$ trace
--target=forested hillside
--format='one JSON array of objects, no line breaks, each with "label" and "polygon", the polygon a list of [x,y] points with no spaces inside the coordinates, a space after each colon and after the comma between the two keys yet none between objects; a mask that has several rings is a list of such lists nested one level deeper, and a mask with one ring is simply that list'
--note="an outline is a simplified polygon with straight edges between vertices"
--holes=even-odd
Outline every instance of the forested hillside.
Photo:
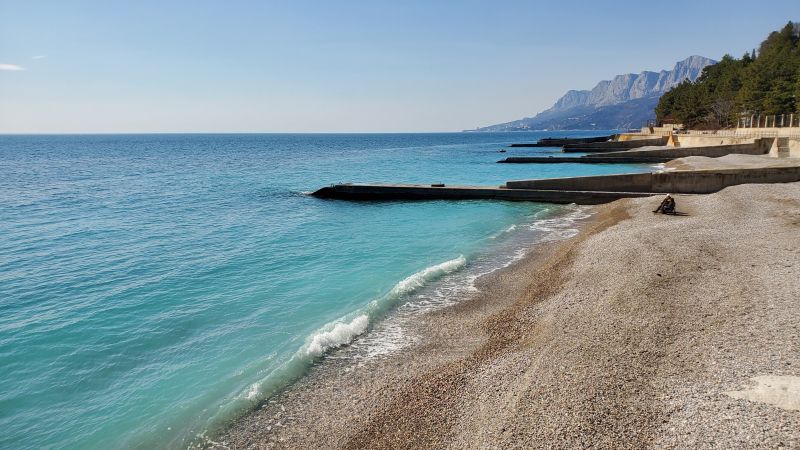
[{"label": "forested hillside", "polygon": [[658,120],[682,123],[691,128],[716,128],[735,127],[740,116],[800,113],[800,24],[790,22],[779,31],[771,33],[758,49],[738,59],[726,54],[718,63],[706,67],[696,82],[686,81],[667,92],[660,98],[655,112]]}]

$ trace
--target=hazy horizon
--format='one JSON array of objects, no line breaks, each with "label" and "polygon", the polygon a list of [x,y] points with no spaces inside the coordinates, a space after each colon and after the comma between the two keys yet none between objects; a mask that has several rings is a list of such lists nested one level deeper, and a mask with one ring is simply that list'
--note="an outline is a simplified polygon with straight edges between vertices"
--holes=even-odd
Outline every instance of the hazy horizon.
[{"label": "hazy horizon", "polygon": [[668,7],[620,1],[613,7],[571,1],[539,6],[525,2],[407,2],[403,4],[350,1],[333,5],[302,2],[275,4],[192,2],[113,4],[98,2],[0,2],[0,134],[252,133],[347,133],[452,132],[514,120],[541,112],[570,89],[590,89],[599,81],[620,74],[671,69],[674,63],[694,54],[716,59],[728,53],[738,57],[795,16],[792,2],[776,0],[769,8],[749,9],[746,2],[672,3]]}]

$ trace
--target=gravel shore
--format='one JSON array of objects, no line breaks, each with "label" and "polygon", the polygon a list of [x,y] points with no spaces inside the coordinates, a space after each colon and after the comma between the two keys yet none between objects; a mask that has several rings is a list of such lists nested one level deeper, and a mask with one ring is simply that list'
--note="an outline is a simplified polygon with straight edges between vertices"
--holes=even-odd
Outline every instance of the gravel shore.
[{"label": "gravel shore", "polygon": [[298,383],[239,420],[213,442],[228,448],[327,448],[628,447],[800,448],[800,405],[800,349],[800,183],[738,186],[707,196],[676,196],[679,216],[652,214],[661,198],[626,199],[596,208],[595,216],[574,239],[533,249],[523,261],[478,280],[479,293],[452,307],[426,315],[413,326],[417,344],[394,355],[353,364],[344,358],[329,358]]}]

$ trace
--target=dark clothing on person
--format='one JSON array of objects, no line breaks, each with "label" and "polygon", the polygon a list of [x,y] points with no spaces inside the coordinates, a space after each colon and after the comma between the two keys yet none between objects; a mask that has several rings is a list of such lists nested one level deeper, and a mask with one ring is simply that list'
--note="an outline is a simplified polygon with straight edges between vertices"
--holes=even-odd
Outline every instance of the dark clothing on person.
[{"label": "dark clothing on person", "polygon": [[664,214],[671,214],[675,213],[676,203],[674,199],[669,194],[661,203],[657,209],[652,212],[656,213],[660,212]]}]

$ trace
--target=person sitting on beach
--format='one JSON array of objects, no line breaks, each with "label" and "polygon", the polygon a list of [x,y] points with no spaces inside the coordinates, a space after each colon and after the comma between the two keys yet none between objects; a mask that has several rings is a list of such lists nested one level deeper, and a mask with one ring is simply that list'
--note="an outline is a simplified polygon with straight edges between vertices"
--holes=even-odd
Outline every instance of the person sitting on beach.
[{"label": "person sitting on beach", "polygon": [[656,213],[660,212],[664,214],[671,214],[675,213],[676,204],[674,199],[671,195],[667,195],[662,201],[658,208],[652,212]]}]

